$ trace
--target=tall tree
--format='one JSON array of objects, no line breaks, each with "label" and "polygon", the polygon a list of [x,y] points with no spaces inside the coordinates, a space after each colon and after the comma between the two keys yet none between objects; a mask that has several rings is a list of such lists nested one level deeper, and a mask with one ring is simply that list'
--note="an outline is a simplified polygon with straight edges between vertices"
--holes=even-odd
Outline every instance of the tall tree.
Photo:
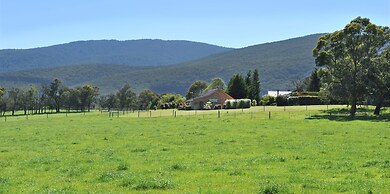
[{"label": "tall tree", "polygon": [[103,108],[107,108],[109,112],[110,111],[112,110],[110,109],[117,108],[119,105],[119,101],[117,97],[117,95],[113,94],[108,94],[110,95],[102,96],[101,96],[99,101],[101,107]]},{"label": "tall tree", "polygon": [[247,86],[244,79],[243,78],[240,74],[236,74],[234,75],[233,75],[229,82],[227,90],[227,93],[231,96],[236,99],[242,99],[247,97]]},{"label": "tall tree", "polygon": [[29,89],[23,90],[22,89],[21,98],[21,108],[23,109],[24,113],[24,115],[26,115],[28,110],[32,110],[33,111],[36,107],[37,106],[38,92],[35,86],[33,85],[31,85]]},{"label": "tall tree", "polygon": [[320,79],[317,72],[317,69],[316,69],[314,70],[313,70],[311,75],[310,77],[310,81],[308,87],[308,89],[306,90],[314,92],[319,92],[320,90]]},{"label": "tall tree", "polygon": [[9,96],[7,100],[7,107],[12,113],[12,115],[15,115],[15,111],[19,110],[19,109],[21,106],[21,104],[22,90],[18,88],[14,87],[8,92]]},{"label": "tall tree", "polygon": [[51,83],[50,85],[49,96],[52,100],[54,103],[56,112],[59,113],[60,111],[62,96],[63,93],[65,89],[65,87],[59,79],[54,79]]},{"label": "tall tree", "polygon": [[215,89],[219,89],[226,90],[226,85],[223,79],[218,77],[214,78],[213,78],[210,83],[204,91],[205,92]]},{"label": "tall tree", "polygon": [[255,69],[252,74],[250,84],[249,86],[248,97],[253,100],[256,100],[257,103],[261,102],[260,101],[260,78],[259,73],[257,69]]},{"label": "tall tree", "polygon": [[209,85],[205,82],[200,80],[197,80],[189,87],[187,92],[186,95],[186,99],[190,99],[195,98],[201,95],[208,86]]},{"label": "tall tree", "polygon": [[136,101],[137,100],[136,95],[132,90],[130,85],[129,84],[125,84],[117,93],[117,96],[120,110],[123,110],[128,109],[134,107],[135,107]]},{"label": "tall tree", "polygon": [[83,86],[78,88],[78,89],[80,92],[80,99],[81,107],[83,111],[86,109],[89,111],[90,111],[92,102],[94,101],[96,96],[98,96],[98,94],[99,88],[88,84]]},{"label": "tall tree", "polygon": [[354,116],[356,112],[356,107],[358,99],[363,97],[367,93],[367,89],[365,79],[367,76],[367,66],[371,64],[372,59],[376,57],[380,48],[383,48],[386,42],[383,38],[384,28],[370,23],[369,19],[358,17],[346,25],[344,29],[320,37],[313,51],[313,55],[318,66],[323,66],[329,69],[332,80],[329,84],[329,89],[333,95],[342,98],[346,96],[351,106],[350,115]]},{"label": "tall tree", "polygon": [[146,108],[151,109],[157,106],[158,101],[159,99],[159,95],[156,93],[148,89],[144,89],[139,95],[138,100],[140,107],[140,108],[144,109]]}]

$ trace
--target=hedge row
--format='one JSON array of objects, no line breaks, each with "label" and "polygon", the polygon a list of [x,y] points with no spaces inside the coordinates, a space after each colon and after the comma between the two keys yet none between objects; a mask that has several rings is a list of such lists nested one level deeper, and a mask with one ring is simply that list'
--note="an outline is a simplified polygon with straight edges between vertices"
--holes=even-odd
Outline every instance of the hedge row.
[{"label": "hedge row", "polygon": [[284,106],[303,105],[319,105],[323,104],[321,100],[320,100],[318,96],[290,96],[292,97],[284,96],[278,96],[276,99],[277,106]]},{"label": "hedge row", "polygon": [[225,103],[225,108],[228,109],[246,108],[250,108],[251,106],[251,100],[249,99],[237,99],[233,100],[226,100]]}]

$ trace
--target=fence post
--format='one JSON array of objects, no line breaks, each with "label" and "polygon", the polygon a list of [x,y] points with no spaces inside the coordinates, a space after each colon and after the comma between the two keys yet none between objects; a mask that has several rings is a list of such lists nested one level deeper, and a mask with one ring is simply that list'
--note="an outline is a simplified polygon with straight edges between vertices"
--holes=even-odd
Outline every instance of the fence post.
[{"label": "fence post", "polygon": [[28,120],[28,113],[26,116],[26,120]]},{"label": "fence post", "polygon": [[218,110],[218,118],[220,118],[220,110]]},{"label": "fence post", "polygon": [[48,112],[47,114],[47,119],[48,117]]},{"label": "fence post", "polygon": [[140,116],[140,111],[138,109],[138,119]]},{"label": "fence post", "polygon": [[4,119],[5,117],[5,123],[7,120],[7,116],[5,114]]},{"label": "fence post", "polygon": [[269,116],[268,114],[270,120],[271,118],[271,112],[269,110]]},{"label": "fence post", "polygon": [[177,114],[175,110],[174,112],[174,118],[175,116],[175,119]]},{"label": "fence post", "polygon": [[150,111],[150,117],[152,117],[152,111]]}]

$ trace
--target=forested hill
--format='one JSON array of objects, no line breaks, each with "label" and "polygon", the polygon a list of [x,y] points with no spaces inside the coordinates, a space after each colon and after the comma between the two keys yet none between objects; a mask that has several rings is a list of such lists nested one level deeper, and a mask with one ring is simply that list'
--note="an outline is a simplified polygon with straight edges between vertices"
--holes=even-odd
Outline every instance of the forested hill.
[{"label": "forested hill", "polygon": [[24,70],[40,68],[46,68],[71,65],[86,64],[124,64],[130,66],[154,66],[175,64],[205,57],[214,54],[225,52],[233,49],[203,43],[174,40],[171,41],[144,39],[146,40],[130,40],[126,41],[108,40],[95,40],[74,42],[46,47],[27,49],[8,49],[0,50],[0,72],[9,72],[19,70]]},{"label": "forested hill", "polygon": [[116,90],[126,83],[130,84],[138,91],[147,88],[151,89],[159,93],[168,92],[173,92],[184,94],[189,86],[196,80],[210,81],[214,77],[221,77],[227,83],[232,75],[236,73],[241,73],[245,75],[247,71],[257,68],[260,72],[261,88],[263,94],[268,90],[279,90],[291,89],[292,82],[310,75],[311,71],[315,68],[314,58],[312,56],[312,50],[315,46],[319,37],[324,34],[315,34],[307,36],[281,41],[257,45],[213,55],[200,59],[189,62],[173,65],[154,67],[132,67],[124,65],[94,64],[72,66],[71,68],[65,67],[7,73],[0,74],[0,83],[7,86],[14,85],[27,85],[33,83],[39,85],[42,83],[49,83],[55,78],[59,78],[68,86],[75,86],[88,83],[96,85],[101,89],[101,93],[108,93]]}]

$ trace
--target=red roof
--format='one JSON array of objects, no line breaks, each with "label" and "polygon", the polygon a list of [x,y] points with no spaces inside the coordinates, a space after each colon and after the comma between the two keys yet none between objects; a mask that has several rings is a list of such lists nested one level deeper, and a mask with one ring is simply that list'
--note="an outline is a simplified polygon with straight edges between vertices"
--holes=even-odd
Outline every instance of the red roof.
[{"label": "red roof", "polygon": [[224,92],[224,90],[220,89],[215,89],[211,90],[207,92],[201,96],[193,99],[193,101],[199,101],[205,99],[212,97],[225,100],[229,99],[233,99],[230,95]]}]

